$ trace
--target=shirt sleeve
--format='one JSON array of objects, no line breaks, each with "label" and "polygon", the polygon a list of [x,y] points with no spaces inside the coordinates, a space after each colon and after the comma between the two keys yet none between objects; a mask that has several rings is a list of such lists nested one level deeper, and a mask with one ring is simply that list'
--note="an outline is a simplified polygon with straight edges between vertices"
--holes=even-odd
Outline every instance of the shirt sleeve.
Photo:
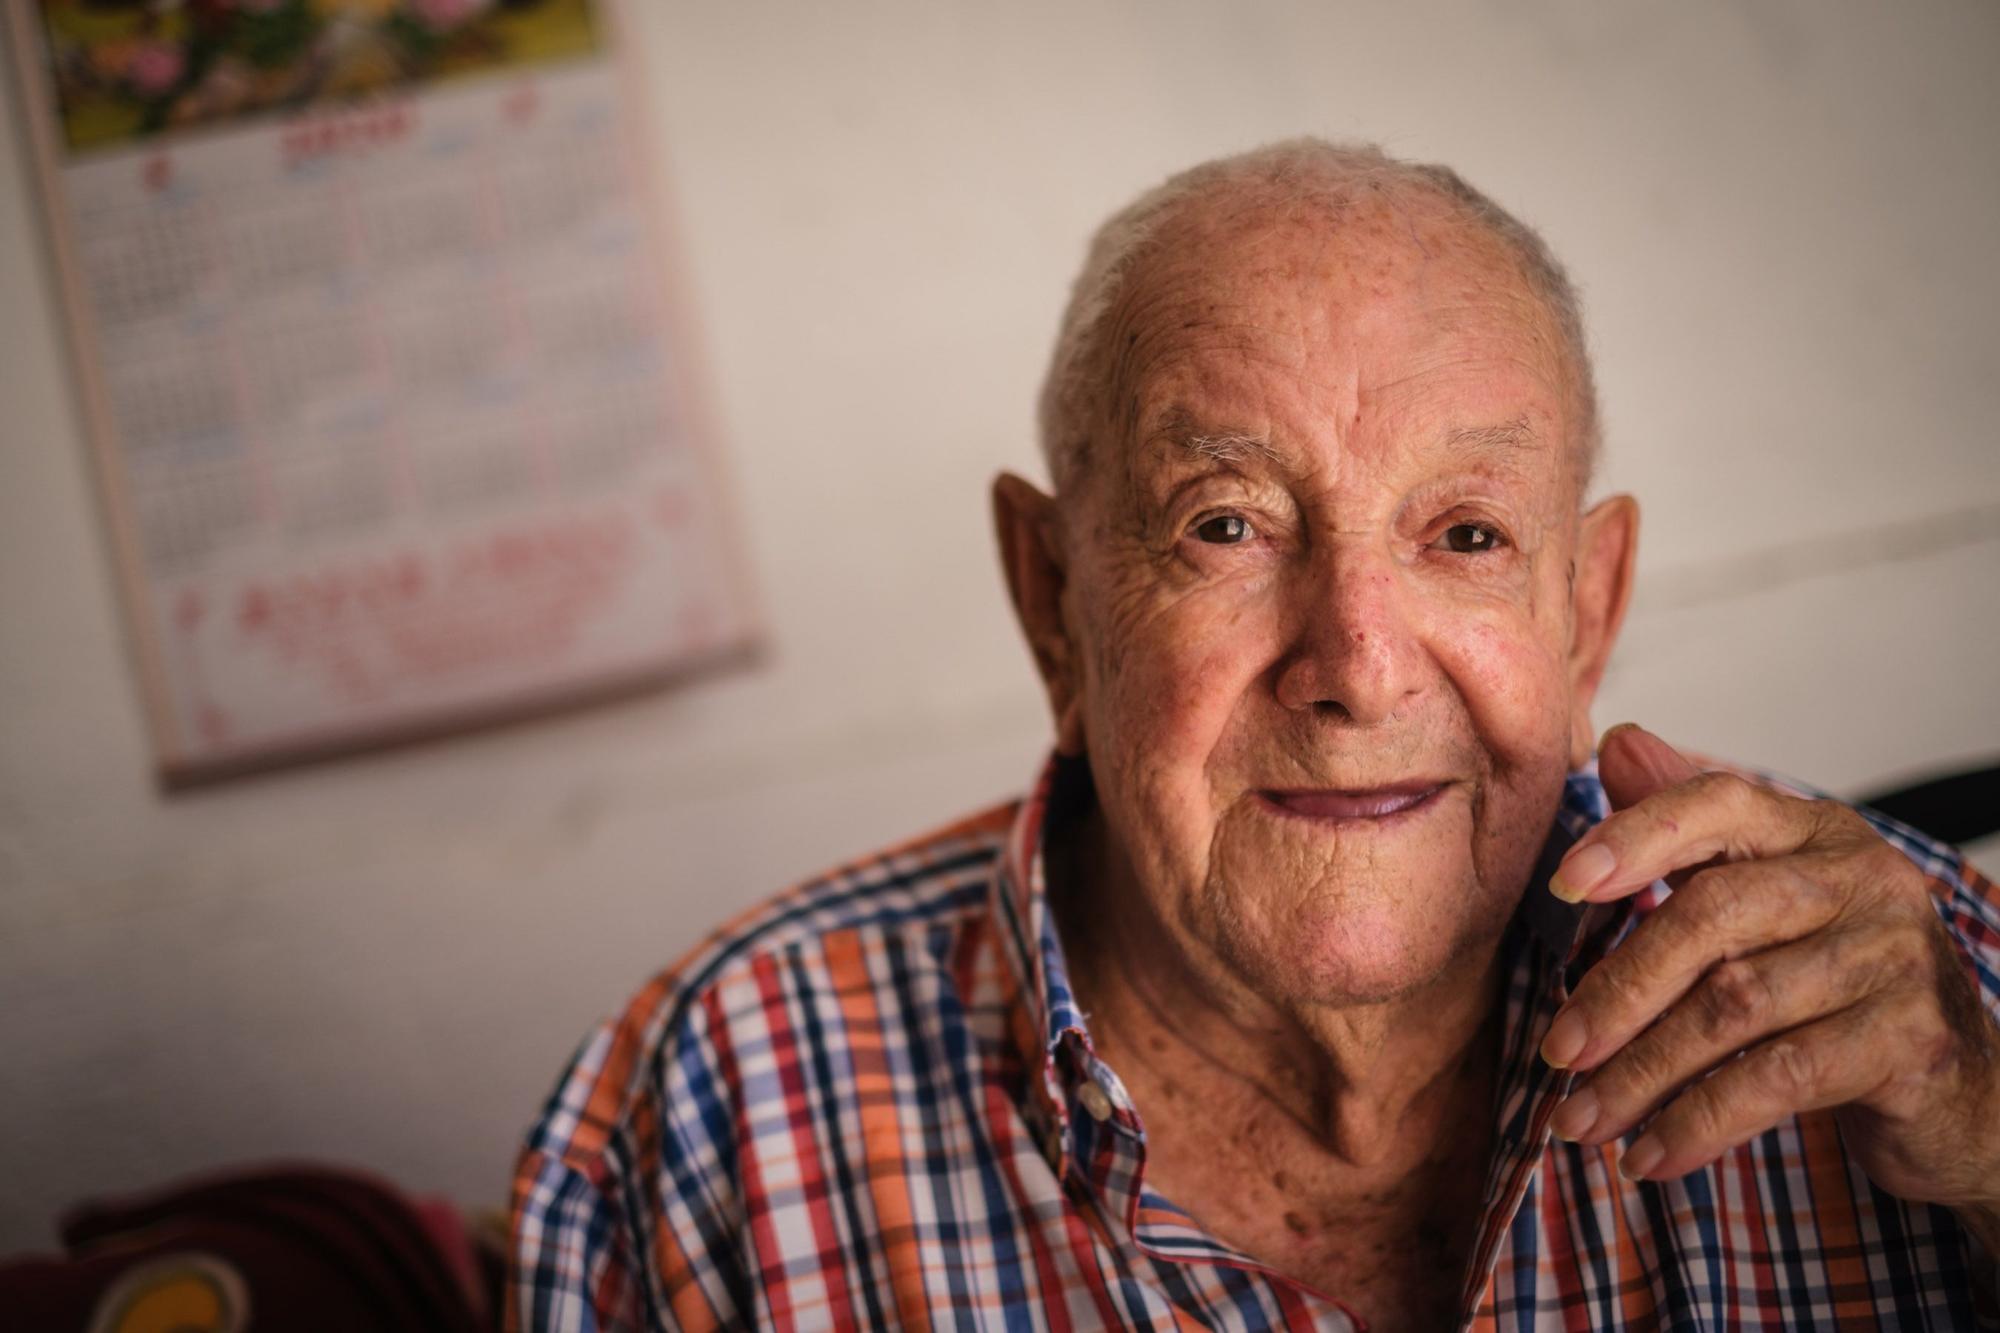
[{"label": "shirt sleeve", "polygon": [[[1931,849],[1945,853],[1942,864],[1927,865],[1924,859],[1898,843],[1929,877],[1936,906],[1975,981],[1983,1010],[1992,1021],[2000,1024],[2000,894],[1993,881],[1976,869],[1956,850],[1930,842]],[[2000,1257],[1969,1238],[1973,1271],[1980,1290],[1980,1312],[1990,1321],[2000,1315]]]},{"label": "shirt sleeve", "polygon": [[1876,812],[1861,807],[1860,813],[1926,876],[1934,907],[1947,927],[1978,990],[1983,1008],[1996,1022],[2000,1022],[2000,891],[1957,850]]},{"label": "shirt sleeve", "polygon": [[631,1237],[619,1206],[622,1182],[607,1168],[611,1124],[591,1112],[592,1101],[603,1085],[616,1035],[608,1026],[592,1034],[568,1066],[528,1138],[517,1167],[514,1185],[505,1326],[512,1333],[626,1333],[644,1328],[634,1293]]},{"label": "shirt sleeve", "polygon": [[1993,881],[1961,860],[1960,872],[1949,893],[1938,898],[1938,909],[1960,945],[1980,991],[1981,1000],[1991,1018],[2000,1023],[2000,894]]},{"label": "shirt sleeve", "polygon": [[617,1209],[586,1174],[557,1157],[531,1149],[522,1155],[516,1177],[505,1327],[512,1333],[634,1333],[644,1327],[634,1297],[630,1257]]},{"label": "shirt sleeve", "polygon": [[750,1299],[742,1257],[742,1211],[735,1179],[733,1130],[739,1103],[705,1035],[705,1009],[661,980],[640,994],[622,1020],[597,1030],[578,1052],[526,1141],[514,1181],[505,1327],[512,1333],[629,1333],[745,1327]]}]

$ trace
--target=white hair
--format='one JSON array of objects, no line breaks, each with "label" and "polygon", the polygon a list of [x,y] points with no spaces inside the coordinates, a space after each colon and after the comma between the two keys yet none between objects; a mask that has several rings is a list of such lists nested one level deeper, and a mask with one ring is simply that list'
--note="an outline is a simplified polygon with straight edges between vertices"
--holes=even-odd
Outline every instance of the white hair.
[{"label": "white hair", "polygon": [[1203,163],[1169,178],[1109,218],[1094,235],[1066,306],[1039,402],[1039,424],[1043,453],[1058,492],[1066,491],[1108,414],[1104,410],[1112,363],[1101,343],[1138,261],[1154,251],[1163,221],[1189,204],[1253,187],[1274,208],[1288,211],[1302,206],[1336,210],[1362,192],[1420,191],[1445,200],[1513,253],[1529,286],[1544,302],[1564,343],[1578,403],[1578,418],[1572,425],[1579,466],[1579,500],[1587,487],[1598,449],[1599,425],[1594,383],[1577,292],[1541,237],[1446,166],[1399,161],[1372,144],[1342,144],[1305,136]]}]

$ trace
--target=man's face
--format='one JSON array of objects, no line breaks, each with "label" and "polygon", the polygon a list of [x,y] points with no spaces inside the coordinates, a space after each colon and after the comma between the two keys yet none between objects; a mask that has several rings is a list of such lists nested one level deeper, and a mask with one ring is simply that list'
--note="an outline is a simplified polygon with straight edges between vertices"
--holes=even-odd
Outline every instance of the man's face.
[{"label": "man's face", "polygon": [[1582,736],[1593,673],[1574,661],[1571,585],[1579,529],[1570,390],[1556,327],[1497,243],[1423,197],[1359,202],[1338,219],[1194,215],[1175,220],[1114,313],[1107,412],[1092,457],[1064,500],[1062,621],[1072,646],[1073,706],[1115,853],[1181,944],[1274,997],[1335,1003],[1405,994],[1501,931],[1529,874]]}]

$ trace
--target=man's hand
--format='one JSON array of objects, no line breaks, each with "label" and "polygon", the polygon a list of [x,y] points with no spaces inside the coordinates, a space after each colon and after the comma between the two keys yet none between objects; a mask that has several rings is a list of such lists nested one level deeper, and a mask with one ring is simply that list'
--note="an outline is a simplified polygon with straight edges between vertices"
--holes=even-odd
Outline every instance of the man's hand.
[{"label": "man's hand", "polygon": [[1623,1157],[1620,1170],[1630,1178],[1669,1179],[1693,1171],[1796,1112],[1836,1107],[1845,1144],[1877,1186],[1902,1198],[1956,1206],[1991,1245],[2000,1211],[2000,1032],[1986,1015],[1916,868],[1846,806],[1789,797],[1732,775],[1700,772],[1667,743],[1634,725],[1605,735],[1599,768],[1615,813],[1580,840],[1559,867],[1552,888],[1565,899],[1601,902],[1624,897],[1665,876],[1676,892],[1585,976],[1552,1025],[1541,1051],[1549,1064],[1590,1072],[1554,1115],[1555,1133],[1587,1144],[1603,1143],[1654,1117]]}]

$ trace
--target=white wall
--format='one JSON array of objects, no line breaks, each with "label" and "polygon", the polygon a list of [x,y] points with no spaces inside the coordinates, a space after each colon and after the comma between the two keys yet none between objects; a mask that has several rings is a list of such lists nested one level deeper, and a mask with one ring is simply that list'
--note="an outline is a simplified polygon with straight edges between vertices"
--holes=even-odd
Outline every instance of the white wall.
[{"label": "white wall", "polygon": [[1671,738],[1851,790],[1941,761],[2000,752],[1995,626],[2000,624],[2000,272],[1999,7],[1965,3],[1285,5],[671,6],[638,0],[653,95],[777,646],[763,669],[585,715],[168,798],[153,790],[18,132],[0,146],[0,1128],[0,1250],[42,1243],[62,1202],[234,1159],[293,1153],[353,1161],[474,1202],[502,1201],[515,1140],[585,1027],[736,907],[820,866],[1007,794],[1029,777],[1045,727],[987,547],[984,486],[997,466],[1032,468],[1029,403],[1061,297],[1089,227],[1128,195],[1196,158],[1303,131],[1381,138],[1394,152],[1449,161],[1545,230],[1587,290],[1611,432],[1607,484],[1639,492],[1648,512],[1642,591],[1601,720],[1642,719]]}]

